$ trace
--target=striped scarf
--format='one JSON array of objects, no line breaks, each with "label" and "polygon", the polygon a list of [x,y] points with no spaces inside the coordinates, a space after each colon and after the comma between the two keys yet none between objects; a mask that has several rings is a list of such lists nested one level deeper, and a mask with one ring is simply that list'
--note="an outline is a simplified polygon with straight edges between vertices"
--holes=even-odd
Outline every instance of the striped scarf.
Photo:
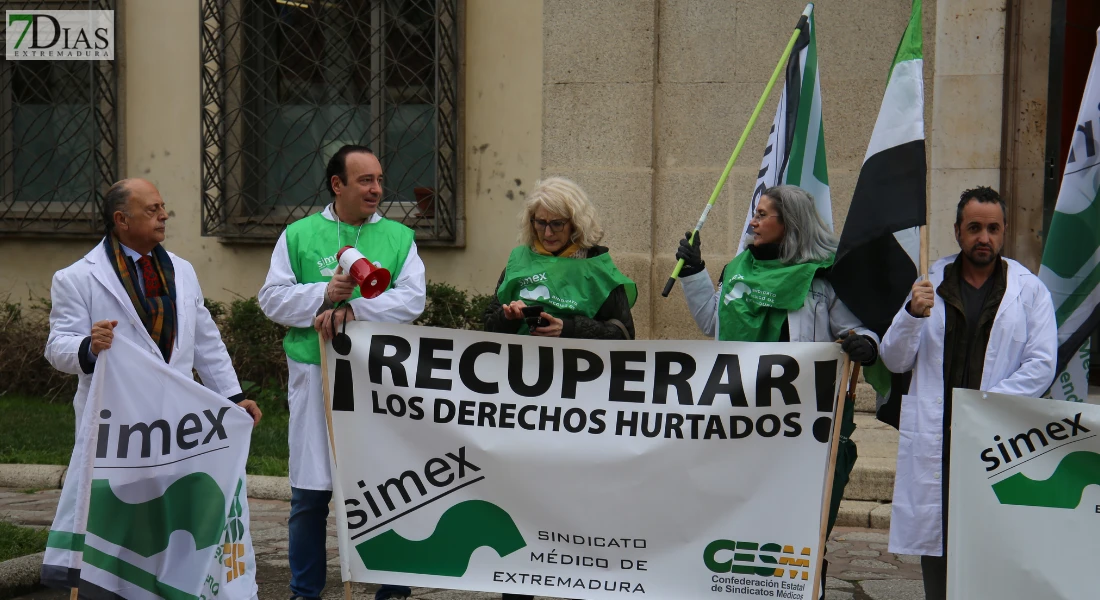
[{"label": "striped scarf", "polygon": [[138,281],[141,276],[133,260],[128,257],[115,235],[107,235],[104,242],[108,255],[114,259],[110,262],[134,306],[146,330],[159,348],[166,363],[170,361],[177,332],[176,309],[176,291],[172,261],[162,246],[158,244],[152,252],[152,259],[166,295],[148,298],[142,294]]},{"label": "striped scarf", "polygon": [[577,243],[573,242],[567,247],[564,248],[555,254],[546,249],[537,237],[533,240],[532,249],[538,254],[548,256],[556,256],[560,258],[569,258],[582,259],[587,258],[588,249],[581,248]]}]

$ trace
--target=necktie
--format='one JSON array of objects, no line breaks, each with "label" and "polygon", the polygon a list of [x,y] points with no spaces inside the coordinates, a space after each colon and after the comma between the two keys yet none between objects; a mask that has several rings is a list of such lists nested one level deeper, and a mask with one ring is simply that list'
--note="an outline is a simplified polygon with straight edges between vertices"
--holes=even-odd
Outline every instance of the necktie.
[{"label": "necktie", "polygon": [[149,298],[156,297],[163,295],[161,279],[154,266],[152,260],[149,256],[143,256],[135,263],[141,272],[144,284],[145,293],[145,297]]}]

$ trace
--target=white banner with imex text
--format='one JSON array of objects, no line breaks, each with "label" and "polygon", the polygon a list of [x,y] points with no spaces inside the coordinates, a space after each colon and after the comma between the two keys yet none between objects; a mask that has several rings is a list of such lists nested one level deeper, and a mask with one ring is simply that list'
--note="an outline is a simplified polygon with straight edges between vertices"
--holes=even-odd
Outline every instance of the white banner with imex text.
[{"label": "white banner with imex text", "polygon": [[817,561],[824,482],[842,358],[838,345],[825,343],[750,344],[689,341],[614,342],[540,338],[354,321],[326,350],[326,365],[336,452],[334,477],[343,577],[351,581],[590,599],[634,597],[681,598],[810,598]]}]

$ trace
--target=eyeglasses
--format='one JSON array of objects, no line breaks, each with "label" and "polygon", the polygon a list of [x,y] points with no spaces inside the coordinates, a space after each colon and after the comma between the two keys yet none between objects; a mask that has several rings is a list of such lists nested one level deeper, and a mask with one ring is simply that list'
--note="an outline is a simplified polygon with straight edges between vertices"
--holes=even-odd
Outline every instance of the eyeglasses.
[{"label": "eyeglasses", "polygon": [[564,219],[548,221],[540,219],[533,218],[529,221],[537,231],[544,231],[548,226],[553,233],[560,233],[569,222],[570,221]]},{"label": "eyeglasses", "polygon": [[753,214],[753,220],[763,220],[772,217],[779,218],[779,215],[775,215],[764,213],[759,211]]}]

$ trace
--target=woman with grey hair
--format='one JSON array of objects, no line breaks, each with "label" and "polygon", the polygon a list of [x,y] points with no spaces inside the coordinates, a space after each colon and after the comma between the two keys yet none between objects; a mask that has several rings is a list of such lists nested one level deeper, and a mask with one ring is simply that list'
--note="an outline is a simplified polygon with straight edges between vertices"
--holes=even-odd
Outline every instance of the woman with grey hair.
[{"label": "woman with grey hair", "polygon": [[[877,360],[878,337],[864,326],[836,295],[831,285],[823,276],[833,263],[838,240],[828,229],[815,209],[813,197],[803,189],[788,184],[765,189],[750,223],[754,242],[726,265],[719,278],[721,288],[716,291],[701,256],[699,234],[689,245],[690,231],[681,242],[676,257],[685,261],[679,278],[692,314],[702,332],[721,341],[774,342],[829,342],[841,340],[841,348],[854,361],[869,365]],[[850,437],[855,428],[853,420],[854,406],[849,402],[845,407],[828,526],[830,530],[835,522],[843,492],[856,457],[856,448]]]},{"label": "woman with grey hair", "polygon": [[595,210],[582,189],[576,183],[564,178],[554,177],[538,182],[528,197],[519,224],[519,245],[512,252],[497,284],[497,292],[485,312],[485,331],[524,334],[539,336],[598,339],[633,339],[635,331],[630,311],[637,296],[636,284],[618,270],[605,247],[597,245],[603,234],[596,218]]},{"label": "woman with grey hair", "polygon": [[[797,186],[783,185],[766,189],[749,224],[753,231],[753,243],[731,260],[719,277],[723,288],[716,291],[701,257],[699,234],[689,246],[686,235],[675,256],[686,261],[679,277],[692,314],[702,333],[722,341],[833,341],[845,336],[844,350],[855,360],[871,364],[877,357],[877,336],[865,328],[837,297],[829,282],[822,276],[833,263],[837,242],[816,211],[812,195]],[[851,329],[859,335],[849,340],[846,336]]]}]

